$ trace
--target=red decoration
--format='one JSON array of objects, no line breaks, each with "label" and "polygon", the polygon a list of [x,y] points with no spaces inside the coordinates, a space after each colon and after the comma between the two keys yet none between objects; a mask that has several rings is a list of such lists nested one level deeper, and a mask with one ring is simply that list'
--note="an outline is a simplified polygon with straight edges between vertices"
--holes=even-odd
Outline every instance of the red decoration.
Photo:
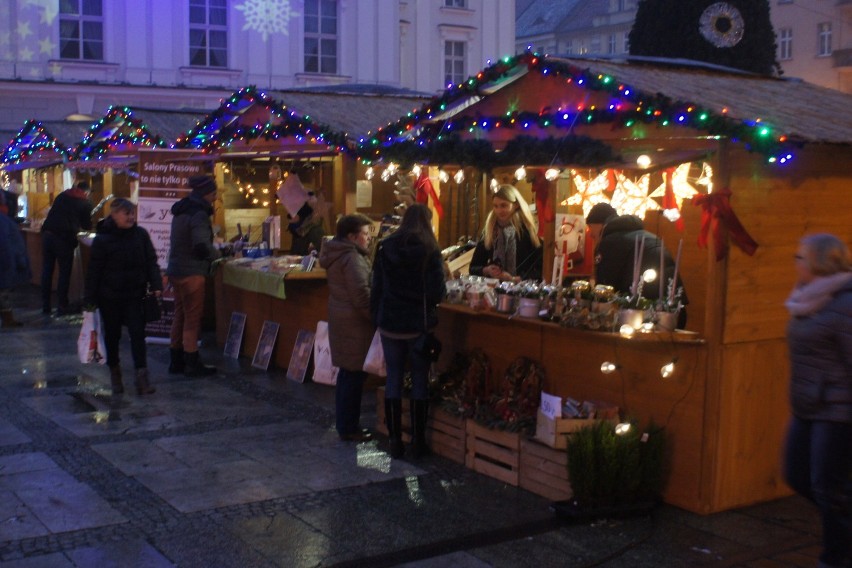
[{"label": "red decoration", "polygon": [[442,218],[444,214],[443,209],[437,194],[425,170],[424,170],[418,179],[415,184],[416,201],[419,203],[424,204],[428,206],[430,196],[431,197],[433,206],[439,218]]},{"label": "red decoration", "polygon": [[[662,173],[665,181],[665,191],[662,202],[662,206],[663,210],[667,210],[674,209],[679,211],[678,205],[674,195],[672,180],[676,168],[668,168]],[[675,223],[677,230],[683,232],[685,227],[682,217],[679,217]]]},{"label": "red decoration", "polygon": [[758,243],[752,239],[740,222],[730,205],[730,197],[733,193],[727,188],[705,195],[699,195],[693,198],[693,204],[703,208],[701,229],[698,240],[699,247],[706,248],[711,227],[713,232],[714,245],[717,262],[727,257],[728,246],[727,239],[728,233],[735,244],[748,255],[753,255],[758,247]]},{"label": "red decoration", "polygon": [[545,231],[544,223],[552,223],[555,219],[555,213],[551,204],[548,199],[550,183],[546,178],[543,171],[537,171],[532,182],[532,190],[535,195],[535,200],[539,223],[538,224],[538,237],[544,237]]}]

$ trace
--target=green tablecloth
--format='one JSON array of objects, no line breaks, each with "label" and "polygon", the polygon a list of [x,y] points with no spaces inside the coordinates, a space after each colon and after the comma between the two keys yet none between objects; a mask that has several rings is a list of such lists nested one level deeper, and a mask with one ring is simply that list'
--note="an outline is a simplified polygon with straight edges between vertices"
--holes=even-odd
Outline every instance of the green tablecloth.
[{"label": "green tablecloth", "polygon": [[223,283],[232,286],[247,290],[261,293],[281,299],[286,299],[284,279],[284,275],[280,273],[265,272],[244,267],[236,266],[230,263],[224,263],[223,268]]}]

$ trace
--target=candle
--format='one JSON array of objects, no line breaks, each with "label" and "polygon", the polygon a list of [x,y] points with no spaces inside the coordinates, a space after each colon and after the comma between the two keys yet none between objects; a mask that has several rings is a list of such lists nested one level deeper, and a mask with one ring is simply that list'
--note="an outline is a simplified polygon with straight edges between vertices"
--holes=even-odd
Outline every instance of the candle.
[{"label": "candle", "polygon": [[561,255],[556,254],[554,258],[554,262],[552,272],[551,284],[554,286],[558,285],[559,268],[561,263]]},{"label": "candle", "polygon": [[639,280],[641,277],[641,268],[643,260],[644,254],[645,234],[643,233],[639,249],[638,262],[636,271],[637,273],[637,278],[636,278],[634,294],[637,294],[639,290]]},{"label": "candle", "polygon": [[639,236],[638,233],[635,237],[634,244],[633,267],[633,271],[631,283],[631,295],[635,294],[637,285],[639,266],[638,267],[639,244]]},{"label": "candle", "polygon": [[671,304],[674,300],[675,291],[677,283],[677,279],[679,270],[679,265],[681,257],[683,241],[682,238],[679,242],[675,263],[674,272],[672,282],[669,293],[669,301]]},{"label": "candle", "polygon": [[659,282],[659,293],[658,297],[660,302],[663,302],[664,298],[664,285],[665,265],[664,256],[665,250],[664,241],[662,238],[660,241],[660,262],[658,278]]}]

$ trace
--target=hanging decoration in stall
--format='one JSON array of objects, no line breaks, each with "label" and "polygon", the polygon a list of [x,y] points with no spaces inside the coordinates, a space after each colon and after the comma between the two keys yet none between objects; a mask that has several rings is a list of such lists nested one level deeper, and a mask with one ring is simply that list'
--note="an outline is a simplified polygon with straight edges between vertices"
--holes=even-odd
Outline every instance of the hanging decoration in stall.
[{"label": "hanging decoration in stall", "polygon": [[702,216],[701,227],[698,240],[699,247],[706,248],[712,231],[714,247],[717,262],[723,259],[728,255],[728,236],[744,252],[749,255],[754,255],[758,245],[742,225],[730,204],[731,190],[725,188],[706,195],[699,195],[693,198],[693,204],[702,207]]},{"label": "hanging decoration in stall", "polygon": [[421,172],[414,186],[417,203],[424,204],[434,209],[439,219],[444,217],[444,212],[438,195],[428,175],[426,167]]}]

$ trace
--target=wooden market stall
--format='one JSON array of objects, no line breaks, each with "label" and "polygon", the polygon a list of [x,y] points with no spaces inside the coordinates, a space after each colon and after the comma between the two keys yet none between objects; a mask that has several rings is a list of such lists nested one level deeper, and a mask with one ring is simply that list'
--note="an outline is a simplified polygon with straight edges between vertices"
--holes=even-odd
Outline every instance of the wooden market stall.
[{"label": "wooden market stall", "polygon": [[[544,226],[546,263],[553,262],[554,222],[549,212],[585,213],[596,201],[612,201],[623,212],[644,215],[646,228],[662,236],[671,251],[683,239],[682,277],[690,299],[688,331],[627,338],[448,306],[443,307],[439,331],[453,352],[482,348],[492,361],[494,378],[518,355],[539,359],[547,371],[546,391],[566,398],[607,400],[622,407],[626,415],[665,425],[669,447],[669,476],[664,495],[667,502],[700,513],[710,513],[790,494],[781,477],[781,449],[788,413],[784,300],[794,284],[792,260],[799,239],[806,233],[826,231],[852,243],[852,228],[847,205],[852,179],[852,121],[849,95],[803,83],[679,63],[565,59],[529,53],[500,61],[374,135],[365,145],[381,148],[370,155],[377,165],[406,156],[422,163],[478,169],[501,182],[515,182],[530,196],[528,183],[511,178],[516,168],[557,170],[535,193],[540,223]],[[442,185],[441,201],[448,212],[457,201],[453,181]],[[452,132],[459,132],[454,163],[440,147]],[[675,375],[663,380],[660,366],[676,360]],[[604,376],[599,369],[605,360],[618,364],[618,372]],[[612,149],[590,158],[583,148],[599,149],[602,144]],[[678,214],[680,221],[670,222],[663,212]],[[498,154],[482,152],[482,144],[489,144]],[[486,193],[480,195],[483,215],[487,209]]]}]

